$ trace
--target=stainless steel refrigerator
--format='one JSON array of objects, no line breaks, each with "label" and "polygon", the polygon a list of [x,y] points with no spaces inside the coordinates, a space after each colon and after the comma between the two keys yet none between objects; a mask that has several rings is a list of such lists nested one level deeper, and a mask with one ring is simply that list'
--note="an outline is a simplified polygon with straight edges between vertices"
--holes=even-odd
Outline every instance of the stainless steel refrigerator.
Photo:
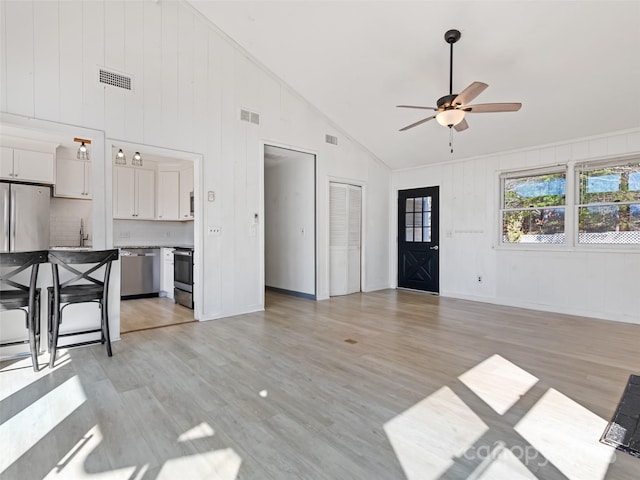
[{"label": "stainless steel refrigerator", "polygon": [[37,250],[49,248],[50,231],[49,226],[49,212],[51,192],[51,187],[2,182],[0,186],[0,210],[2,214],[0,221],[0,252],[13,252]]}]

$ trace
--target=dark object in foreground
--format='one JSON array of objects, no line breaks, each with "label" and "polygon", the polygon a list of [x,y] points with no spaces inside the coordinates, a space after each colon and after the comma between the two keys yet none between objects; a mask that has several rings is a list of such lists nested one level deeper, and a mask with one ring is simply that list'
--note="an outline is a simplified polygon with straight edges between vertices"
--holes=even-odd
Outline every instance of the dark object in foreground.
[{"label": "dark object in foreground", "polygon": [[600,442],[613,447],[640,459],[640,376],[636,375],[630,375],[629,380],[614,414],[610,422],[601,437]]}]

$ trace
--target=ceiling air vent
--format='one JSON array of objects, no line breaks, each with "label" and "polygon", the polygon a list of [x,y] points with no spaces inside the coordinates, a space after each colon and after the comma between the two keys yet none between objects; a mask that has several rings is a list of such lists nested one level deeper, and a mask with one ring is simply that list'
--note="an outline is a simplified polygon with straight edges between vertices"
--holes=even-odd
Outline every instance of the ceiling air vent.
[{"label": "ceiling air vent", "polygon": [[338,145],[338,138],[335,136],[333,136],[326,133],[325,138],[326,143],[332,144],[334,145]]},{"label": "ceiling air vent", "polygon": [[99,83],[123,89],[128,91],[132,91],[132,77],[127,75],[108,70],[104,68],[99,68]]},{"label": "ceiling air vent", "polygon": [[240,113],[240,118],[243,122],[244,121],[258,125],[260,124],[260,116],[258,113],[249,111],[241,108]]}]

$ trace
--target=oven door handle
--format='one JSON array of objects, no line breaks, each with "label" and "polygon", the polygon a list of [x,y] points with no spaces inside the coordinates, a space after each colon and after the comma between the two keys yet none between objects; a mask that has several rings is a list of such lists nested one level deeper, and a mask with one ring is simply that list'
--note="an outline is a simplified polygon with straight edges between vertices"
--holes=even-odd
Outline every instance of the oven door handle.
[{"label": "oven door handle", "polygon": [[192,256],[192,252],[175,251],[175,250],[173,251],[174,255],[187,256]]}]

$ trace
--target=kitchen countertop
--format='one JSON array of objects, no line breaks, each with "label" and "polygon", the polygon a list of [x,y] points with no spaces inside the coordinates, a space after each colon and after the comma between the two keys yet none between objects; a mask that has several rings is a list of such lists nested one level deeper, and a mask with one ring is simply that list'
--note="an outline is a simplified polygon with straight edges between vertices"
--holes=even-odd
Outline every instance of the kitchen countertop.
[{"label": "kitchen countertop", "polygon": [[194,247],[193,245],[177,244],[172,245],[128,245],[114,246],[114,248],[125,249],[141,249],[168,248],[189,248],[193,249]]}]

